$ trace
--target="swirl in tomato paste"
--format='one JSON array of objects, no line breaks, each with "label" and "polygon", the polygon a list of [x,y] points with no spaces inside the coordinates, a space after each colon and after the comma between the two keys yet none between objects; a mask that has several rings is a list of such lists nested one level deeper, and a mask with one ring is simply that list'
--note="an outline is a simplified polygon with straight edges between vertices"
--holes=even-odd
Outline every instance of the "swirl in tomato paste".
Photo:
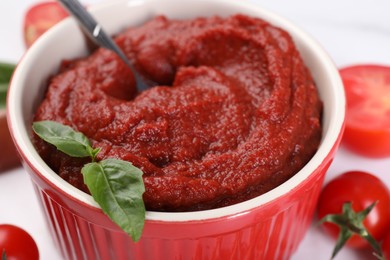
[{"label": "swirl in tomato paste", "polygon": [[[60,73],[51,78],[46,95],[36,114],[35,120],[55,120],[84,133],[92,142],[94,147],[102,147],[98,160],[111,157],[127,160],[142,169],[146,189],[144,200],[148,210],[167,211],[188,211],[215,208],[229,205],[249,199],[269,191],[287,180],[303,167],[317,150],[321,137],[321,117],[322,105],[312,78],[288,33],[260,19],[239,15],[226,18],[216,17],[187,20],[170,20],[162,16],[157,17],[142,26],[128,29],[114,38],[151,86],[148,90],[138,94],[131,72],[116,55],[105,49],[98,49],[86,58],[63,62]],[[37,138],[35,142],[41,156],[61,177],[80,189],[88,192],[80,172],[84,159],[70,158]]]}]

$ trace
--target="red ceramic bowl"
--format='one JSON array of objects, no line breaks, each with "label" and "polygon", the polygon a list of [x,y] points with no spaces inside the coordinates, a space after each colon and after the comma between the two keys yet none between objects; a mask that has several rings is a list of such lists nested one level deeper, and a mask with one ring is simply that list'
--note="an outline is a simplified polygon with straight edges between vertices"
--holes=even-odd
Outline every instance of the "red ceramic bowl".
[{"label": "red ceramic bowl", "polygon": [[288,21],[261,8],[243,1],[231,0],[148,0],[144,1],[118,1],[97,6],[90,10],[110,33],[115,33],[130,25],[140,24],[157,14],[164,14],[172,18],[190,18],[218,14],[222,16],[239,13],[260,17],[290,32],[315,79],[321,97],[324,103],[323,124],[323,137],[318,151],[302,170],[283,184],[259,197],[231,206],[210,210],[182,213],[147,212],[144,231],[140,241],[135,243],[103,214],[99,207],[90,196],[75,188],[63,180],[47,166],[37,153],[29,137],[33,114],[44,93],[48,77],[56,72],[62,59],[67,59],[85,55],[88,49],[83,36],[73,19],[66,19],[40,38],[28,51],[16,69],[8,95],[8,120],[13,139],[22,158],[24,166],[31,177],[55,241],[66,259],[287,259],[295,251],[309,226],[325,175],[340,141],[344,122],[345,100],[342,84],[336,68],[327,55],[316,42]]}]

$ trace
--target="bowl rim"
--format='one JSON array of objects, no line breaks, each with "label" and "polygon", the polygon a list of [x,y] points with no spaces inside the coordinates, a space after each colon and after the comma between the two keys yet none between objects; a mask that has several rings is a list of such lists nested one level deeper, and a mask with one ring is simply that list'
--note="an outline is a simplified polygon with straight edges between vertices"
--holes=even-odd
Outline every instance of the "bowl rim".
[{"label": "bowl rim", "polygon": [[[273,24],[277,20],[277,25],[286,30],[296,38],[300,38],[308,46],[310,46],[326,70],[325,73],[329,79],[334,90],[334,108],[330,117],[328,131],[322,134],[324,135],[319,148],[316,153],[308,163],[298,172],[288,180],[282,184],[266,193],[252,199],[229,206],[207,210],[187,212],[164,212],[146,211],[146,220],[170,222],[182,222],[208,220],[242,214],[251,210],[262,206],[287,194],[292,190],[296,188],[315,172],[317,168],[321,166],[328,156],[339,139],[343,128],[345,112],[345,95],[342,87],[342,83],[335,65],[329,56],[323,49],[314,39],[288,20],[255,4],[243,1],[229,0],[213,0],[212,1],[235,6],[254,9],[259,16]],[[7,118],[10,131],[19,152],[29,165],[31,167],[65,194],[73,199],[84,203],[93,208],[98,209],[100,208],[90,195],[74,187],[60,177],[53,171],[49,168],[39,156],[32,145],[30,140],[26,140],[27,129],[23,129],[22,113],[17,101],[23,87],[19,83],[24,76],[24,67],[28,65],[28,60],[39,50],[41,43],[50,40],[49,36],[56,30],[60,30],[74,22],[71,18],[67,18],[55,26],[37,40],[24,55],[16,68],[11,81],[7,97]],[[118,0],[116,1],[99,3],[90,7],[89,9],[92,13],[103,10],[106,6],[126,4],[127,0]],[[149,0],[141,1],[137,0],[132,3],[141,4],[145,2],[149,2],[154,0]],[[207,0],[198,0],[200,1],[207,2]]]}]

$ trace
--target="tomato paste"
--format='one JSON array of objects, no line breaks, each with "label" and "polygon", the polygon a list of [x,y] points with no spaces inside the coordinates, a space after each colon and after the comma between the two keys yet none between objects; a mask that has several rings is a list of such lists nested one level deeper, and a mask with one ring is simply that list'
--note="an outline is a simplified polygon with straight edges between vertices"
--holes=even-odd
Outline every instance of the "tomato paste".
[{"label": "tomato paste", "polygon": [[[45,98],[37,110],[35,120],[54,120],[70,126],[86,135],[95,147],[102,148],[97,159],[118,158],[129,161],[142,170],[146,189],[144,200],[148,210],[167,211],[186,211],[216,208],[244,201],[269,191],[287,180],[303,167],[317,150],[321,137],[321,118],[322,104],[318,96],[315,84],[289,34],[261,19],[240,15],[225,18],[220,17],[200,18],[189,20],[170,20],[163,16],[156,17],[142,26],[130,28],[114,37],[116,41],[136,67],[150,87],[141,93],[137,92],[132,73],[118,57],[108,50],[100,48],[87,57],[63,62],[60,72],[51,78]],[[70,158],[37,138],[34,141],[41,156],[61,177],[73,185],[87,192],[80,170],[86,159]]]}]

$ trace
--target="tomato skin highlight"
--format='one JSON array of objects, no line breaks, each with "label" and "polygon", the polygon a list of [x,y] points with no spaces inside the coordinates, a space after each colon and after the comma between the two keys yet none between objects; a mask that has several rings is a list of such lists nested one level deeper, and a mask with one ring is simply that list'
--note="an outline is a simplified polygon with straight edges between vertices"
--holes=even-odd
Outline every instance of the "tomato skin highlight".
[{"label": "tomato skin highlight", "polygon": [[351,150],[364,156],[376,158],[381,158],[390,156],[390,67],[378,65],[357,65],[340,69],[340,75],[343,81],[347,100],[346,123],[343,139],[343,144]]},{"label": "tomato skin highlight", "polygon": [[5,224],[0,224],[0,257],[3,253],[4,250],[6,254],[6,259],[11,260],[39,260],[39,253],[38,248],[35,242],[31,236],[24,230],[19,227],[13,225]]},{"label": "tomato skin highlight", "polygon": [[24,19],[23,27],[24,33],[24,39],[26,47],[28,48],[44,33],[54,25],[69,15],[67,12],[58,2],[52,1],[46,1],[37,3],[29,8],[26,13]]},{"label": "tomato skin highlight", "polygon": [[[325,186],[320,195],[317,211],[319,220],[329,214],[340,214],[342,211],[342,207],[345,202],[352,202],[352,208],[357,212],[363,210],[376,201],[376,205],[368,215],[363,222],[364,225],[369,232],[377,241],[381,241],[390,227],[390,193],[387,187],[380,179],[373,175],[362,171],[349,171],[339,176],[332,180]],[[365,248],[369,247],[368,242],[354,234],[345,244],[353,248]],[[332,237],[337,238],[340,230],[338,226],[330,223],[324,223],[323,227]]]}]

